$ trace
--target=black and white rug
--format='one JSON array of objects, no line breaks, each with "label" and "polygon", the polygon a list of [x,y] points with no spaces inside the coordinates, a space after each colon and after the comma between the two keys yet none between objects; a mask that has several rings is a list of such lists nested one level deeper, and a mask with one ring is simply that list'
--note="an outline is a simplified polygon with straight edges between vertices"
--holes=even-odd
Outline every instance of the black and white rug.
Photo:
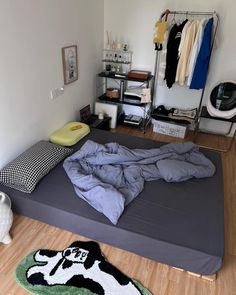
[{"label": "black and white rug", "polygon": [[107,261],[103,255],[98,244],[92,241],[85,242],[83,241],[76,241],[62,251],[44,250],[39,250],[27,256],[18,266],[15,273],[17,282],[23,287],[34,294],[73,294],[88,295],[92,294],[103,295],[151,295],[151,293],[140,284],[127,276]]}]

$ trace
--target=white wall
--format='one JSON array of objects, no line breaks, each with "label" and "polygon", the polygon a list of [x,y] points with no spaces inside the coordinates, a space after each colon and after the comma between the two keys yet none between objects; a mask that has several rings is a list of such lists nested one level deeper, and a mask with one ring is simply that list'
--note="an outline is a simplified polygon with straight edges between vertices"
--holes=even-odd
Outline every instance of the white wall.
[{"label": "white wall", "polygon": [[[48,139],[51,132],[59,128],[69,121],[76,119],[80,108],[93,101],[95,97],[95,75],[101,67],[100,62],[101,50],[103,46],[103,30],[104,12],[103,1],[83,0],[1,0],[0,21],[0,167],[37,141],[41,139]],[[78,44],[79,72],[79,80],[65,87],[65,93],[54,100],[50,100],[50,90],[63,86],[63,78],[61,54],[61,47]]]},{"label": "white wall", "polygon": [[[219,80],[236,80],[236,66],[235,62],[236,58],[235,18],[236,4],[235,0],[170,0],[166,1],[162,0],[157,1],[155,0],[105,0],[104,12],[104,32],[108,31],[112,31],[113,37],[128,42],[133,53],[133,68],[146,69],[154,70],[155,54],[154,48],[152,43],[155,23],[166,8],[173,10],[208,11],[217,11],[220,17],[220,23],[218,33],[218,48],[214,51],[211,62],[209,75],[208,77],[204,100],[208,97],[211,90]],[[155,99],[156,105],[163,104],[167,106],[190,108],[197,106],[200,98],[201,91],[191,90],[187,88],[174,85],[170,90],[165,86],[158,86]]]}]

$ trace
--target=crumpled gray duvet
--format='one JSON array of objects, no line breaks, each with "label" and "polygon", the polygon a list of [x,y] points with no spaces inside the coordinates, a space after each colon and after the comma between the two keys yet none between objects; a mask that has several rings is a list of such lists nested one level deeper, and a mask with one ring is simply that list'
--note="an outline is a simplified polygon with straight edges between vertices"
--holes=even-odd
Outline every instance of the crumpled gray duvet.
[{"label": "crumpled gray duvet", "polygon": [[168,182],[177,182],[184,181],[193,177],[198,178],[209,177],[214,174],[215,168],[212,162],[208,159],[199,151],[197,146],[191,142],[166,144],[159,148],[147,149],[130,149],[117,143],[108,143],[104,145],[88,140],[79,150],[65,160],[63,166],[73,185],[77,195],[86,201],[98,211],[102,213],[114,224],[116,224],[126,205],[128,205],[143,189],[145,181],[149,181],[163,179]]}]

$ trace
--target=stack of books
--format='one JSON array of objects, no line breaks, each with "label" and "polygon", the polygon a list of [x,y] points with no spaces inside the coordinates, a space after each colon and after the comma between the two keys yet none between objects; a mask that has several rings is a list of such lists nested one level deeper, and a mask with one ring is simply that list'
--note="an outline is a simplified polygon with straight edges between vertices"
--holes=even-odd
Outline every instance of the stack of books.
[{"label": "stack of books", "polygon": [[130,115],[126,115],[123,122],[128,124],[137,125],[137,126],[141,124],[142,120],[142,117],[140,116],[134,115],[128,114]]}]

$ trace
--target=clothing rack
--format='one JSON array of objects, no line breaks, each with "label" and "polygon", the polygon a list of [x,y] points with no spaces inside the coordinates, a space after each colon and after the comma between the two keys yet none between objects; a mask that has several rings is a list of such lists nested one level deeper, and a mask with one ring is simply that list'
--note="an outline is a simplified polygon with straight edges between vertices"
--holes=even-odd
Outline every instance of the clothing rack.
[{"label": "clothing rack", "polygon": [[168,12],[168,14],[179,14],[183,15],[181,14],[194,15],[200,16],[203,15],[212,15],[216,14],[217,15],[215,11],[211,12],[204,12],[188,11],[171,11],[167,10]]},{"label": "clothing rack", "polygon": [[[187,19],[188,15],[195,16],[209,16],[213,17],[214,16],[216,20],[214,34],[212,38],[212,45],[210,51],[210,55],[207,73],[207,77],[208,76],[209,68],[212,52],[215,42],[217,30],[218,30],[219,18],[218,14],[214,11],[213,12],[205,11],[171,11],[167,9],[161,14],[160,19],[161,21],[164,17],[167,22],[169,14],[170,15],[175,15],[185,15]],[[153,92],[157,91],[156,90],[157,85],[156,84],[157,80],[158,68],[158,60],[159,52],[160,51],[156,50],[156,54],[154,72],[154,88]],[[201,111],[202,103],[205,91],[205,85],[202,90],[197,112],[196,121],[197,122]],[[207,83],[207,78],[206,81]]]}]

